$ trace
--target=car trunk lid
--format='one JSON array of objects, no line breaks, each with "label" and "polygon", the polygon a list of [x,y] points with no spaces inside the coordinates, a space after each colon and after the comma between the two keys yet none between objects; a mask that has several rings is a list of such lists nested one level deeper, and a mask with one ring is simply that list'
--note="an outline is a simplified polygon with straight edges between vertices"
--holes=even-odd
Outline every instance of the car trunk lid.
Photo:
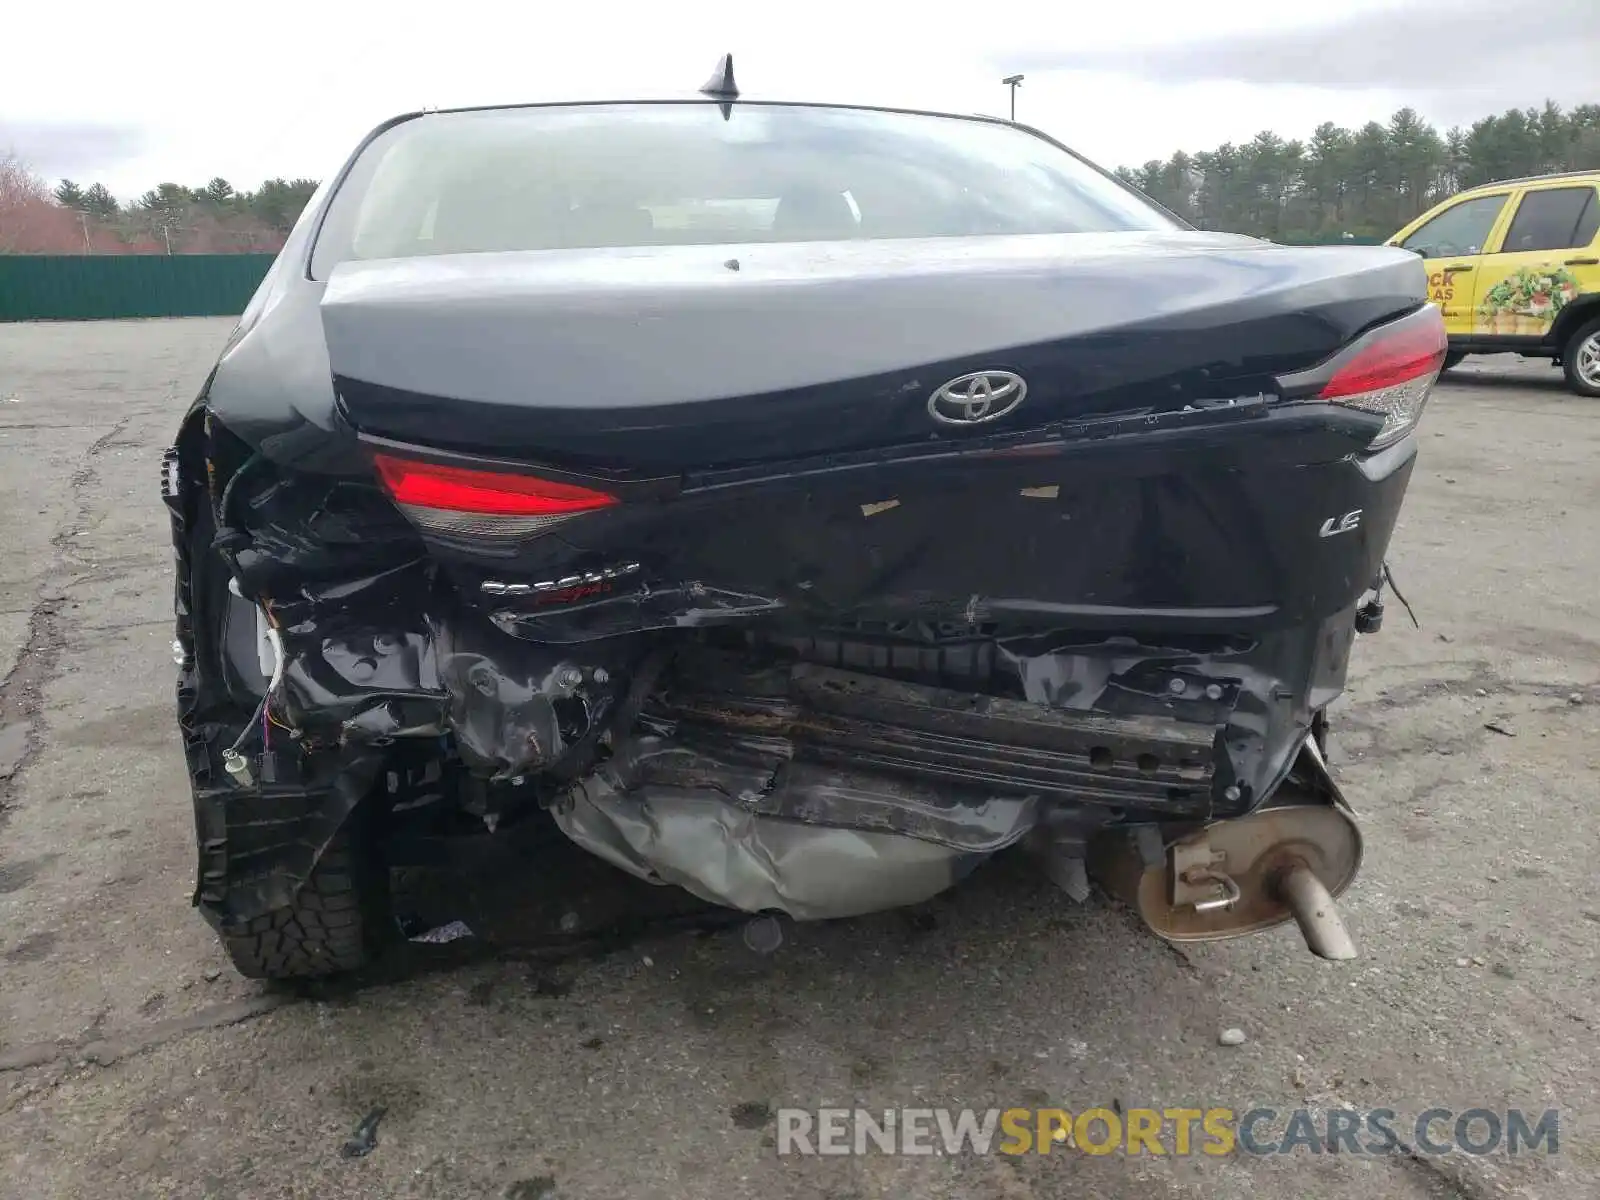
[{"label": "car trunk lid", "polygon": [[[326,284],[321,313],[336,387],[346,418],[365,435],[452,450],[652,476],[972,439],[1119,414],[1173,412],[1271,389],[1273,377],[1317,364],[1365,328],[1418,304],[1416,260],[1392,250],[1335,247],[1291,249],[1229,234],[1144,232],[449,255],[340,265]],[[989,422],[935,420],[929,399],[943,384],[971,372],[1006,372],[1026,382],[1025,401]]]}]

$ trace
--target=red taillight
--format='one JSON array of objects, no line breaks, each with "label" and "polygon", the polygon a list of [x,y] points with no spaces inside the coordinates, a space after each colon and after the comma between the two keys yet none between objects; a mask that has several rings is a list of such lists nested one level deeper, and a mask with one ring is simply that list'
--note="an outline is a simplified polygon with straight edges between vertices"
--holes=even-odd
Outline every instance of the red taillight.
[{"label": "red taillight", "polygon": [[373,459],[387,489],[397,502],[459,512],[500,515],[535,516],[568,515],[616,505],[616,497],[589,488],[547,480],[535,476],[501,473],[441,465],[378,454]]},{"label": "red taillight", "polygon": [[468,536],[527,536],[571,517],[617,505],[617,497],[594,489],[528,475],[451,466],[375,453],[374,464],[387,491],[414,523],[426,530]]},{"label": "red taillight", "polygon": [[1383,389],[1434,373],[1442,366],[1448,346],[1442,319],[1405,325],[1392,333],[1379,332],[1372,343],[1364,347],[1337,371],[1320,393],[1320,398],[1330,400]]},{"label": "red taillight", "polygon": [[1449,348],[1440,310],[1431,305],[1408,318],[1368,334],[1360,348],[1340,365],[1318,394],[1318,398],[1382,416],[1385,422],[1369,448],[1376,449],[1398,440],[1416,425]]}]

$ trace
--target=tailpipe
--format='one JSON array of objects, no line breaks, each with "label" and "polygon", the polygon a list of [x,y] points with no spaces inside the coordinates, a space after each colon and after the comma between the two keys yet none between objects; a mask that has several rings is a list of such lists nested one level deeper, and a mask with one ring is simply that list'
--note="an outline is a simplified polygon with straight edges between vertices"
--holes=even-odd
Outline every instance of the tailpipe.
[{"label": "tailpipe", "polygon": [[1134,838],[1107,835],[1090,849],[1090,870],[1107,889],[1131,905],[1156,935],[1177,943],[1223,940],[1256,933],[1294,920],[1311,952],[1325,959],[1348,960],[1358,956],[1335,902],[1357,875],[1362,857],[1362,836],[1355,820],[1317,761],[1328,802],[1296,802],[1288,784],[1279,792],[1291,800],[1235,818],[1206,825],[1171,842],[1155,855],[1148,844],[1142,854]]},{"label": "tailpipe", "polygon": [[1309,865],[1298,861],[1284,871],[1276,882],[1276,890],[1281,899],[1290,909],[1308,948],[1319,957],[1331,960],[1349,960],[1357,957],[1357,951],[1337,909],[1334,897]]}]

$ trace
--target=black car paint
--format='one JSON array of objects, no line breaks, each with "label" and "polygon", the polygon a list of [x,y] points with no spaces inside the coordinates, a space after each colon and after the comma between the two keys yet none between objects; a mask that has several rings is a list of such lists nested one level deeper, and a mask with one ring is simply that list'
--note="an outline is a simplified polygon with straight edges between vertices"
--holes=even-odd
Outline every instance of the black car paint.
[{"label": "black car paint", "polygon": [[320,305],[336,389],[352,425],[372,435],[468,451],[510,452],[546,463],[600,463],[660,473],[934,440],[959,443],[969,431],[929,421],[927,395],[941,383],[968,371],[1003,367],[1030,381],[1026,403],[981,433],[1134,410],[1160,411],[1270,388],[1273,377],[1326,359],[1360,330],[1415,307],[1416,263],[1392,251],[1289,250],[1242,237],[1176,231],[463,255],[341,265],[332,272]]},{"label": "black car paint", "polygon": [[[287,902],[342,819],[401,747],[451,743],[469,771],[503,789],[556,766],[567,777],[594,759],[593,729],[643,702],[630,688],[652,643],[688,631],[750,626],[765,647],[834,635],[844,658],[892,661],[914,629],[937,659],[972,638],[991,645],[990,671],[969,684],[1073,713],[1131,712],[1216,726],[1218,759],[1201,812],[1243,813],[1271,796],[1316,718],[1342,688],[1356,607],[1375,583],[1415,456],[1414,438],[1365,456],[1377,419],[1286,394],[1274,377],[1323,363],[1363,331],[1421,306],[1425,280],[1414,256],[1377,249],[1294,250],[1192,232],[1111,239],[1073,289],[1071,245],[951,266],[926,249],[900,277],[866,251],[844,267],[805,247],[748,247],[737,273],[721,267],[730,250],[648,257],[641,265],[658,318],[676,293],[653,272],[710,276],[724,317],[764,286],[763,258],[791,278],[793,313],[827,345],[871,347],[846,355],[855,378],[820,357],[812,380],[795,358],[775,363],[770,389],[759,386],[763,349],[747,342],[662,341],[639,361],[540,356],[537,394],[566,396],[612,377],[624,402],[594,439],[572,407],[534,408],[515,387],[517,361],[501,360],[458,390],[431,373],[427,355],[462,343],[491,356],[529,312],[517,304],[541,278],[583,287],[581,255],[509,262],[479,293],[491,300],[487,342],[446,321],[459,298],[435,276],[439,264],[360,264],[319,283],[305,269],[326,190],[308,207],[197,400],[179,440],[180,490],[170,497],[179,562],[180,705],[201,833],[201,908],[223,927]],[[535,540],[510,558],[414,534],[374,484],[363,437],[424,456],[569,472],[645,498]],[[215,644],[229,602],[200,564],[212,544],[248,597],[270,602],[284,643],[283,711],[299,743],[263,754],[273,779],[242,790],[220,775],[217,740],[252,694]],[[983,433],[932,431],[917,422],[932,388],[963,371],[1001,367],[1028,374],[1029,405]],[[986,330],[1031,329],[1028,341],[962,342],[958,312],[908,326],[898,310],[873,321],[874,304],[930,277],[983,285]],[[641,562],[641,577],[611,594],[551,607],[486,596],[486,580],[554,578],[627,558]],[[386,299],[362,310],[359,286],[398,276],[435,304],[377,353],[359,341]],[[352,337],[371,380],[337,373],[329,355],[329,330]],[[1083,827],[1164,813],[1089,806]],[[1349,536],[1319,538],[1321,521],[1360,509]],[[676,344],[686,357],[663,392],[650,387]],[[222,488],[249,461],[256,473],[229,507]],[[743,364],[729,396],[716,347]],[[808,252],[833,286],[804,287]],[[638,296],[602,316],[624,323]]]}]

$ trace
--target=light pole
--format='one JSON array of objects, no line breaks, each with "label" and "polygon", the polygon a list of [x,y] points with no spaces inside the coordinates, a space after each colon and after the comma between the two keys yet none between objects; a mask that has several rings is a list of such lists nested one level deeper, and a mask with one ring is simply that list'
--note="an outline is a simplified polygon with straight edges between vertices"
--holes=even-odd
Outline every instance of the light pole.
[{"label": "light pole", "polygon": [[1015,97],[1016,91],[1024,79],[1024,74],[1015,74],[1003,78],[1002,83],[1010,89],[1010,120],[1015,121]]}]

